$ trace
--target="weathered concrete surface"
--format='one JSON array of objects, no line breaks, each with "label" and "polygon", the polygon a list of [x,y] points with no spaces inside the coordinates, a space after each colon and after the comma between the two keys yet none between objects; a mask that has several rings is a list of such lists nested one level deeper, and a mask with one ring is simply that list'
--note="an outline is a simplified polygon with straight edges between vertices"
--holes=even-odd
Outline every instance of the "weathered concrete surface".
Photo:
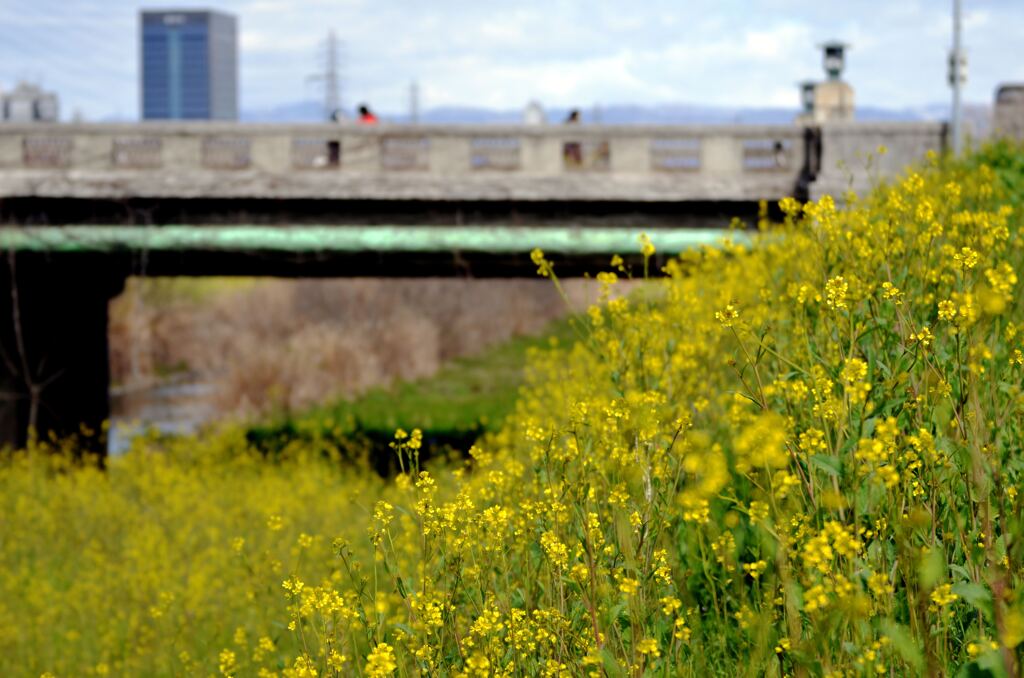
[{"label": "weathered concrete surface", "polygon": [[811,198],[816,199],[826,194],[838,197],[848,190],[864,192],[880,181],[901,174],[909,166],[923,161],[929,151],[941,152],[946,149],[948,134],[947,124],[938,122],[906,124],[882,123],[834,122],[821,126],[821,143],[822,153],[819,172],[811,186]]},{"label": "weathered concrete surface", "polygon": [[0,170],[0,197],[102,198],[246,198],[360,200],[515,201],[620,201],[645,202],[684,201],[740,201],[775,200],[794,194],[796,178],[788,175],[685,176],[681,177],[637,174],[554,176],[516,174],[496,177],[428,175],[424,176],[344,173],[298,173],[275,174],[253,170],[215,172],[196,170],[185,173],[97,170]]},{"label": "weathered concrete surface", "polygon": [[[134,125],[6,125],[0,128],[0,197],[128,198],[133,197],[211,197],[314,198],[345,200],[518,200],[743,201],[777,199],[793,193],[804,171],[804,131],[796,126],[438,126],[249,125],[217,123],[146,123]],[[336,144],[338,165],[332,166],[328,144]]]},{"label": "weathered concrete surface", "polygon": [[[38,197],[94,199],[163,198],[242,198],[358,200],[509,201],[609,201],[662,202],[775,200],[802,192],[817,195],[869,184],[872,176],[886,177],[921,159],[927,150],[943,148],[946,130],[942,124],[829,122],[815,128],[794,125],[710,126],[649,126],[551,125],[545,126],[275,125],[199,122],[179,123],[36,125],[0,125],[0,197]],[[867,169],[865,159],[883,144],[890,150]],[[820,164],[815,145],[820,133]]]},{"label": "weathered concrete surface", "polygon": [[1024,83],[1006,83],[998,88],[993,114],[993,125],[995,134],[1024,141]]}]

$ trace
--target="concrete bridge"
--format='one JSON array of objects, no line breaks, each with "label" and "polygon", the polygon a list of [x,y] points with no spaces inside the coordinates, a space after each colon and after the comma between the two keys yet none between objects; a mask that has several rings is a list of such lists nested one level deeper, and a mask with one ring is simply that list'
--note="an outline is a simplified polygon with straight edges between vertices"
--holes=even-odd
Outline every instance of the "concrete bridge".
[{"label": "concrete bridge", "polygon": [[945,126],[939,123],[831,123],[821,126],[622,126],[576,125],[497,126],[343,125],[250,125],[230,123],[146,123],[138,124],[0,125],[0,195],[8,222],[19,216],[35,216],[46,222],[46,213],[19,213],[20,204],[34,200],[53,209],[62,201],[118,202],[145,199],[168,201],[314,201],[341,203],[352,209],[366,202],[438,204],[632,203],[637,204],[746,203],[815,194],[835,180],[845,185],[848,171],[858,185],[867,182],[866,155],[884,144],[890,152],[875,162],[875,170],[885,176],[919,159],[926,150],[945,147]]},{"label": "concrete bridge", "polygon": [[[23,444],[28,426],[63,436],[84,425],[96,431],[108,415],[107,304],[129,275],[194,275],[365,276],[394,275],[535,276],[528,252],[536,245],[554,254],[563,275],[603,266],[610,254],[635,252],[638,232],[646,229],[662,253],[674,253],[719,235],[705,226],[725,227],[731,215],[752,216],[758,202],[862,188],[945,146],[946,134],[943,124],[830,123],[822,126],[401,126],[185,124],[149,123],[133,125],[0,125],[0,442]],[[866,162],[881,144],[888,154]]]}]

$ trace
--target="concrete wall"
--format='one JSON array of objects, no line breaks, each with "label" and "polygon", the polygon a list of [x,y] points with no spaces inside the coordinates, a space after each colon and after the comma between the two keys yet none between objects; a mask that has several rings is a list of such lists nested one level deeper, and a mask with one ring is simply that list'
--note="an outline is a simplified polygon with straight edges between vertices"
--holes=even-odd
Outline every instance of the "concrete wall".
[{"label": "concrete wall", "polygon": [[821,126],[821,156],[820,169],[811,191],[812,199],[825,194],[840,196],[850,188],[861,193],[882,180],[902,173],[908,166],[922,161],[929,151],[941,152],[946,149],[948,136],[947,126],[943,123],[875,123],[833,122]]},{"label": "concrete wall", "polygon": [[816,85],[814,91],[814,102],[812,114],[813,120],[818,124],[834,121],[853,121],[855,113],[855,98],[854,91],[848,83],[838,80],[827,80]]},{"label": "concrete wall", "polygon": [[[631,201],[752,200],[791,195],[800,176],[803,138],[801,129],[794,126],[703,127],[697,126],[464,126],[244,125],[214,122],[146,124],[6,125],[0,128],[0,197],[22,196],[103,198],[146,197],[228,197],[463,200],[623,200]],[[127,138],[159,139],[156,165],[130,167],[114,159],[114,141]],[[25,160],[25,140],[60,139],[72,146],[70,162],[55,167]],[[744,169],[744,143],[785,145],[795,160],[785,165]],[[692,167],[673,166],[671,149],[680,141],[693,144],[699,161]],[[335,167],[327,163],[329,141],[340,147],[340,161]],[[651,149],[660,143],[666,145],[656,163]],[[319,142],[326,148],[321,155],[310,149]]]},{"label": "concrete wall", "polygon": [[[512,126],[492,125],[266,125],[217,122],[149,122],[138,124],[3,125],[0,129],[0,197],[161,198],[165,197],[471,200],[504,200],[735,201],[776,200],[794,193],[813,168],[806,167],[805,128],[795,125],[757,126],[612,126],[584,125]],[[832,169],[841,160],[854,167],[857,159],[884,143],[891,150],[878,169],[885,175],[919,160],[927,148],[941,147],[941,126],[912,123],[874,124],[829,124],[822,127],[822,173],[829,182],[839,176]],[[125,163],[130,154],[112,152],[116,140],[123,149],[126,139],[145,140],[150,162]],[[334,142],[341,158],[335,165],[328,160],[327,144]],[[65,153],[49,152],[51,142]]]},{"label": "concrete wall", "polygon": [[993,126],[995,135],[1024,140],[1024,83],[1002,85],[997,92],[993,115]]}]

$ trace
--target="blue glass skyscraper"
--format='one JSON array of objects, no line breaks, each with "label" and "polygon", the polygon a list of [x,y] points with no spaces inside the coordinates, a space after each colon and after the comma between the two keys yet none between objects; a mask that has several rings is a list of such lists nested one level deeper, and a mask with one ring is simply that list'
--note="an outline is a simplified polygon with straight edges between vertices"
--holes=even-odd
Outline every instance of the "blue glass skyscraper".
[{"label": "blue glass skyscraper", "polygon": [[141,43],[141,113],[144,120],[163,119],[208,119],[237,120],[237,23],[234,16],[218,12],[184,10],[180,11],[144,11],[140,13]]}]

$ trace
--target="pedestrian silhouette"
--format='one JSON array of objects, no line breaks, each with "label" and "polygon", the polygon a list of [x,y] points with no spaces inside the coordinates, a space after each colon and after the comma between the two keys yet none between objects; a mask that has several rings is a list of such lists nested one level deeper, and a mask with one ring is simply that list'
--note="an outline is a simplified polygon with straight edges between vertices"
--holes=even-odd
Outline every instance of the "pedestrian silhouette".
[{"label": "pedestrian silhouette", "polygon": [[[576,140],[564,142],[563,149],[563,161],[565,166],[569,168],[578,168],[583,166],[583,152],[582,143]],[[565,125],[578,125],[580,122],[580,114],[578,109],[572,109],[565,120]]]},{"label": "pedestrian silhouette", "polygon": [[378,117],[372,112],[366,104],[362,104],[358,107],[359,119],[360,124],[377,124],[379,121]]}]

